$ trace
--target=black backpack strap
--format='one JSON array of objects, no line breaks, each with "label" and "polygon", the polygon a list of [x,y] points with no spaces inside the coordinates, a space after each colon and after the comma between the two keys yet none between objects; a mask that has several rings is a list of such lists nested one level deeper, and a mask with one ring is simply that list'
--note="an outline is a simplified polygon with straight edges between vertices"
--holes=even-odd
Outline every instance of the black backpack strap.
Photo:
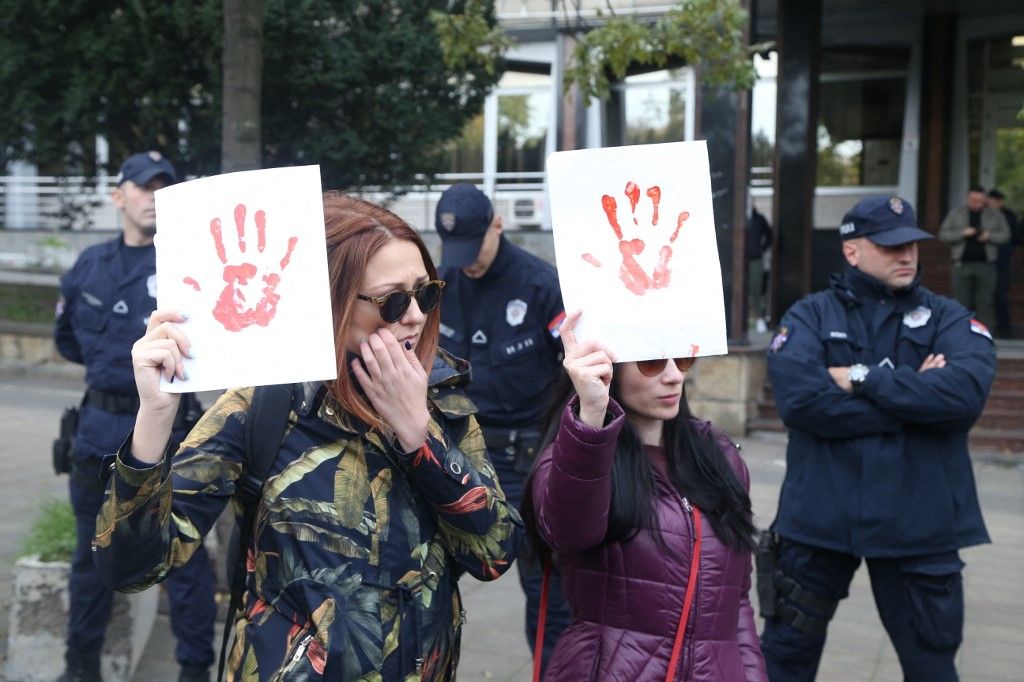
[{"label": "black backpack strap", "polygon": [[236,483],[236,495],[242,506],[242,516],[228,548],[228,579],[230,590],[230,600],[222,640],[217,680],[223,680],[227,647],[234,624],[235,613],[241,608],[246,576],[246,556],[253,539],[252,535],[256,512],[262,493],[262,489],[280,449],[285,433],[295,387],[294,383],[256,387],[244,424],[242,468],[240,477]]}]

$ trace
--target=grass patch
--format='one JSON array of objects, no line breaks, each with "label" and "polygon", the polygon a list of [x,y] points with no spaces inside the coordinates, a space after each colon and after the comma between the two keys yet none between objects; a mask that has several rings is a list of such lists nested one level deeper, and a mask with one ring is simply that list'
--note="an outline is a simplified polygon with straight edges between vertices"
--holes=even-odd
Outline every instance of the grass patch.
[{"label": "grass patch", "polygon": [[69,501],[53,498],[43,500],[37,516],[28,534],[23,541],[23,555],[39,555],[40,561],[69,561],[76,543],[76,527],[74,514]]},{"label": "grass patch", "polygon": [[58,287],[15,284],[0,284],[0,320],[27,323],[39,323],[52,324],[54,320],[54,312],[59,293]]}]

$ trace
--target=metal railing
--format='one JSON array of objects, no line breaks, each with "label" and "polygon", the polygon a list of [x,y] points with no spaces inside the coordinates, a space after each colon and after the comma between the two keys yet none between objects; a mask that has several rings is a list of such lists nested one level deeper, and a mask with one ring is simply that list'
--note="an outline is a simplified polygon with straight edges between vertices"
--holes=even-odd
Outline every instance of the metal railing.
[{"label": "metal railing", "polygon": [[[21,176],[0,176],[0,230],[38,230],[58,232],[67,231],[120,229],[120,215],[110,198],[110,191],[114,186],[112,177],[104,176],[95,179],[82,177]],[[545,174],[541,172],[500,172],[486,175],[482,173],[441,173],[432,181],[426,176],[417,177],[418,182],[390,191],[375,187],[366,187],[356,192],[369,200],[384,204],[419,229],[432,230],[434,208],[441,193],[455,182],[475,183],[491,196],[497,212],[504,217],[506,227],[510,229],[550,229],[550,221],[547,216]]]},{"label": "metal railing", "polygon": [[106,176],[95,178],[76,176],[63,177],[14,175],[10,176],[0,176],[0,229],[39,229],[57,231],[90,229],[94,227],[117,228],[117,212],[110,199],[110,190],[113,186],[113,178]]}]

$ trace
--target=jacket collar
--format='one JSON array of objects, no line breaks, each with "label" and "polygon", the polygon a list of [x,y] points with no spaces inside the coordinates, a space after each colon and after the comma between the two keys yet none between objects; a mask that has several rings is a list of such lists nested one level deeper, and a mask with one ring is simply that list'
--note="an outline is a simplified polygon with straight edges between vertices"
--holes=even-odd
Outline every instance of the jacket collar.
[{"label": "jacket collar", "polygon": [[877,279],[862,272],[857,267],[848,267],[843,274],[833,273],[830,277],[830,287],[838,299],[848,306],[861,306],[867,301],[885,300],[891,302],[896,310],[904,312],[915,309],[920,303],[922,296],[920,283],[921,275],[920,270],[908,287],[893,291]]}]

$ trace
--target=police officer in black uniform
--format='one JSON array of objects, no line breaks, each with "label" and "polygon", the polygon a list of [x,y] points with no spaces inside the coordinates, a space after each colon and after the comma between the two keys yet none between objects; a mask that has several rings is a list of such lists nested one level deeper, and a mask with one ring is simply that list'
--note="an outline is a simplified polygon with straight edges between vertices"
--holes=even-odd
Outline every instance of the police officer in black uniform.
[{"label": "police officer in black uniform", "polygon": [[[62,276],[54,336],[56,347],[66,359],[84,365],[86,388],[73,441],[69,490],[76,519],[77,543],[73,556],[69,584],[70,603],[65,672],[60,679],[70,682],[100,680],[100,653],[111,616],[112,590],[103,584],[94,565],[91,546],[104,489],[101,474],[103,457],[116,451],[134,425],[138,405],[131,356],[132,344],[145,333],[147,320],[156,303],[156,270],[153,240],[156,229],[154,191],[176,181],[174,166],[156,151],[132,155],[123,164],[111,197],[122,219],[122,236],[86,249],[69,272]],[[181,666],[180,680],[206,682],[213,659],[213,626],[216,613],[213,577],[208,555],[202,547],[188,564],[169,574],[165,583],[169,599],[172,629],[177,639],[176,657]],[[201,411],[193,395],[182,398],[174,439],[180,441]]]},{"label": "police officer in black uniform", "polygon": [[866,560],[879,615],[898,655],[906,680],[937,682],[958,679],[954,659],[962,638],[963,612],[960,548],[990,542],[980,510],[967,443],[968,432],[982,410],[995,374],[995,353],[991,335],[962,305],[920,286],[917,242],[932,236],[918,228],[911,205],[898,197],[871,196],[848,211],[840,228],[844,257],[851,267],[832,279],[831,289],[804,297],[785,314],[768,350],[768,368],[776,403],[789,432],[786,472],[775,522],[758,558],[762,615],[768,616],[761,643],[772,682],[814,679],[825,642],[827,625],[862,559]]},{"label": "police officer in black uniform", "polygon": [[[561,344],[557,331],[565,315],[556,271],[550,264],[509,242],[502,234],[502,218],[495,214],[490,200],[472,184],[456,183],[442,194],[436,208],[436,227],[443,243],[439,276],[447,282],[441,306],[440,344],[448,351],[471,362],[472,380],[467,392],[478,408],[477,418],[500,482],[510,504],[521,509],[525,481],[540,439],[539,422],[546,405],[546,392],[561,366]],[[557,574],[553,570],[544,636],[543,659],[545,663],[559,635],[569,623],[570,613],[563,596]],[[526,632],[530,648],[534,647],[540,603],[542,576],[539,566],[520,560],[518,564],[521,585],[527,597]]]}]

